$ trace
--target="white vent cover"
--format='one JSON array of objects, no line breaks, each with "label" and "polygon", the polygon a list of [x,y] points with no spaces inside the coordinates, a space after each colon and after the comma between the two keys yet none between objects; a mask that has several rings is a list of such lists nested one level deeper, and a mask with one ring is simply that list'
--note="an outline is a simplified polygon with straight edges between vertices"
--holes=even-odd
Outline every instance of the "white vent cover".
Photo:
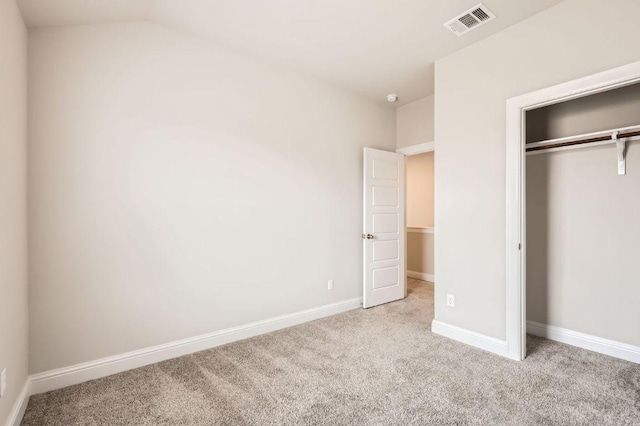
[{"label": "white vent cover", "polygon": [[470,31],[491,20],[495,19],[495,15],[486,7],[481,3],[464,13],[444,24],[445,27],[455,34],[460,36]]}]

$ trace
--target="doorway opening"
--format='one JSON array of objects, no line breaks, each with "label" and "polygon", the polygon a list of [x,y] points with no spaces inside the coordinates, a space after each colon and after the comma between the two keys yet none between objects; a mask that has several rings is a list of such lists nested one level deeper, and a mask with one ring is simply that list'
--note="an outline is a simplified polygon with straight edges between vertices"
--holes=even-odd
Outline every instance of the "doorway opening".
[{"label": "doorway opening", "polygon": [[[423,285],[432,285],[435,279],[434,258],[434,239],[435,235],[434,220],[434,142],[398,149],[395,153],[371,148],[364,148],[363,209],[363,307],[368,308],[402,299],[408,296],[409,280],[428,281]],[[412,222],[407,226],[407,210]],[[412,268],[407,275],[407,264]],[[411,200],[407,202],[408,192]],[[411,252],[407,255],[408,245]],[[411,181],[408,188],[407,179]],[[407,172],[407,166],[412,169]]]},{"label": "doorway opening", "polygon": [[435,143],[426,143],[397,150],[406,156],[406,245],[407,279],[423,281],[432,286],[435,282],[435,250],[434,187]]},{"label": "doorway opening", "polygon": [[408,156],[406,160],[406,195],[407,277],[433,283],[435,278],[434,253],[434,239],[435,235],[434,218],[434,151]]}]

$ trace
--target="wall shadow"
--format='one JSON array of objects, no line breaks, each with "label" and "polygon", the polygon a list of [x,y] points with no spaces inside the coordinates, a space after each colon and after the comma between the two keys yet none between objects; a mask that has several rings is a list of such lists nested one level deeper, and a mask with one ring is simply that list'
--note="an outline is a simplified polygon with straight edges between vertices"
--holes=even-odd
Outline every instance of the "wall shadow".
[{"label": "wall shadow", "polygon": [[[551,187],[550,164],[550,159],[547,153],[526,157],[526,297],[526,319],[545,324],[549,323],[549,270],[550,254],[549,203]],[[531,338],[527,337],[527,356],[535,352],[538,345],[532,344]],[[528,124],[527,130],[531,127],[538,128],[538,136],[546,131],[544,119],[540,124],[532,126]],[[529,115],[527,115],[527,123],[529,123]],[[540,123],[536,121],[532,123]]]}]

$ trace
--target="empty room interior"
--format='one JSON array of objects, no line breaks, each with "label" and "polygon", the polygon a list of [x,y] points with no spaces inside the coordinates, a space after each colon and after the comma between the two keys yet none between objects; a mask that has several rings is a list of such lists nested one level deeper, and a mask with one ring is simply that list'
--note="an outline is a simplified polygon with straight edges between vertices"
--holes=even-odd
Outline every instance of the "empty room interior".
[{"label": "empty room interior", "polygon": [[0,0],[0,425],[640,425],[640,49],[640,2],[633,0],[408,0],[404,1],[334,0]]}]

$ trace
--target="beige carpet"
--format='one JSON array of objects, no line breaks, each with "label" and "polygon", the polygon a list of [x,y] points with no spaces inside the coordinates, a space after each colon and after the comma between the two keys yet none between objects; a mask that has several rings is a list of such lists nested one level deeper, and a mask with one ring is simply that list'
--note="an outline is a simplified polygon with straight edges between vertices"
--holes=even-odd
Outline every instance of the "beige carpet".
[{"label": "beige carpet", "polygon": [[367,310],[356,310],[273,333],[60,390],[31,397],[23,425],[412,425],[640,425],[640,366],[627,362],[539,338],[528,338],[529,356],[524,362],[514,362],[433,334],[428,330],[433,314],[433,286],[410,279],[409,297],[405,300]]}]

